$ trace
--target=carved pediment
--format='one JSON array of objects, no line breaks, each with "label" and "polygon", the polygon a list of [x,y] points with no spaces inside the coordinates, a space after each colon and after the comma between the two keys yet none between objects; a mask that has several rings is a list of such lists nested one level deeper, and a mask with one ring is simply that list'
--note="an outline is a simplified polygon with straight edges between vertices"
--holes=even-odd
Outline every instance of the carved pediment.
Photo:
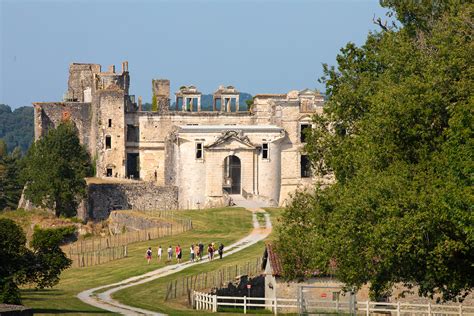
[{"label": "carved pediment", "polygon": [[207,149],[218,148],[226,147],[226,145],[231,143],[233,142],[237,142],[243,145],[248,148],[254,149],[255,145],[249,140],[248,136],[245,136],[242,131],[241,131],[229,130],[231,131],[226,131],[221,134],[214,142],[204,147]]}]

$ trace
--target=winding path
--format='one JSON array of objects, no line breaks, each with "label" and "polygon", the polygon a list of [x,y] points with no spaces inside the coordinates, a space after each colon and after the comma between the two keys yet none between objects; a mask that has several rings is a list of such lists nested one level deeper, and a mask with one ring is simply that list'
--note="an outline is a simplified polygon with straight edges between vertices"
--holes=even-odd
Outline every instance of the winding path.
[{"label": "winding path", "polygon": [[[112,294],[123,289],[148,282],[172,274],[179,272],[192,266],[202,264],[207,262],[207,258],[201,261],[192,263],[188,262],[166,266],[162,268],[137,276],[129,278],[119,282],[98,287],[83,291],[76,296],[85,303],[111,312],[127,315],[166,315],[155,312],[123,304],[112,298]],[[235,204],[245,207],[253,213],[253,223],[254,229],[250,234],[233,244],[227,247],[224,256],[228,256],[240,251],[266,238],[271,233],[272,227],[269,214],[265,212],[266,228],[260,227],[257,219],[256,212],[262,212],[258,204],[249,201],[241,201],[238,196]],[[107,288],[107,290],[98,294],[93,293]]]}]

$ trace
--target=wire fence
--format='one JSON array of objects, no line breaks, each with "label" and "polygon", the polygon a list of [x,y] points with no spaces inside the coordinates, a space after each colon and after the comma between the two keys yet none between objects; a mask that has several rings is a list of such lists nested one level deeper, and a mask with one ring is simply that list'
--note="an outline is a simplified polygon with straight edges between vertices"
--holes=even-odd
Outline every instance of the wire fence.
[{"label": "wire fence", "polygon": [[156,227],[140,230],[127,232],[115,235],[94,237],[77,241],[63,247],[63,250],[70,255],[106,249],[130,244],[131,243],[145,241],[159,238],[167,236],[171,236],[191,230],[193,226],[191,219],[176,219],[174,223],[164,223],[161,225]]},{"label": "wire fence", "polygon": [[72,261],[71,267],[88,267],[105,263],[115,260],[124,258],[128,256],[128,245],[119,245],[121,246],[112,247],[99,250],[95,251],[89,251],[80,253],[72,254],[68,256]]},{"label": "wire fence", "polygon": [[166,223],[156,227],[124,233],[116,235],[104,236],[89,238],[72,243],[62,247],[67,257],[72,260],[72,267],[87,267],[96,265],[127,257],[128,244],[145,241],[176,235],[190,230],[194,227],[191,219],[173,219],[174,223]]},{"label": "wire fence", "polygon": [[260,257],[241,265],[237,265],[226,266],[214,271],[204,272],[194,275],[184,277],[170,281],[166,286],[166,293],[165,300],[175,299],[184,296],[189,296],[192,291],[216,288],[221,288],[225,286],[230,282],[235,281],[237,277],[245,275],[251,277],[260,275],[262,260]]}]

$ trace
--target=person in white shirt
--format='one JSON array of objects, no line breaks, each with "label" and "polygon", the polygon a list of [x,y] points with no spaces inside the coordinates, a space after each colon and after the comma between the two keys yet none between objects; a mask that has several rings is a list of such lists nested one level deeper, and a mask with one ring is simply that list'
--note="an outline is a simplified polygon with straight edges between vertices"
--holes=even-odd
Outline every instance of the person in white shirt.
[{"label": "person in white shirt", "polygon": [[195,258],[194,245],[191,245],[190,250],[191,263],[192,261],[193,263]]},{"label": "person in white shirt", "polygon": [[171,246],[171,244],[167,250],[168,256],[168,261],[171,261],[172,259],[173,251]]},{"label": "person in white shirt", "polygon": [[157,258],[159,262],[161,262],[162,254],[162,249],[161,244],[158,249],[158,251]]}]

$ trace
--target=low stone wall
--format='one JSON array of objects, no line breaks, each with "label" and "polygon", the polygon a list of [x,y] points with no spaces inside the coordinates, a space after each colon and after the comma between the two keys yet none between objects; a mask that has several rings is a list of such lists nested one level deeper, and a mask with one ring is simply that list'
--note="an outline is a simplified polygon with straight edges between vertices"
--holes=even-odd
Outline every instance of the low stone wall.
[{"label": "low stone wall", "polygon": [[31,308],[20,305],[0,304],[0,315],[11,316],[28,316],[33,315],[33,311]]},{"label": "low stone wall", "polygon": [[178,209],[178,188],[171,186],[157,186],[152,183],[144,182],[139,182],[135,183],[118,183],[88,184],[87,218],[82,219],[102,220],[107,219],[113,210],[171,210]]},{"label": "low stone wall", "polygon": [[142,230],[157,227],[167,227],[171,226],[171,224],[156,219],[150,218],[136,212],[130,211],[111,211],[109,218],[109,228],[113,234],[118,234],[122,232],[124,228],[128,231],[133,230]]}]

